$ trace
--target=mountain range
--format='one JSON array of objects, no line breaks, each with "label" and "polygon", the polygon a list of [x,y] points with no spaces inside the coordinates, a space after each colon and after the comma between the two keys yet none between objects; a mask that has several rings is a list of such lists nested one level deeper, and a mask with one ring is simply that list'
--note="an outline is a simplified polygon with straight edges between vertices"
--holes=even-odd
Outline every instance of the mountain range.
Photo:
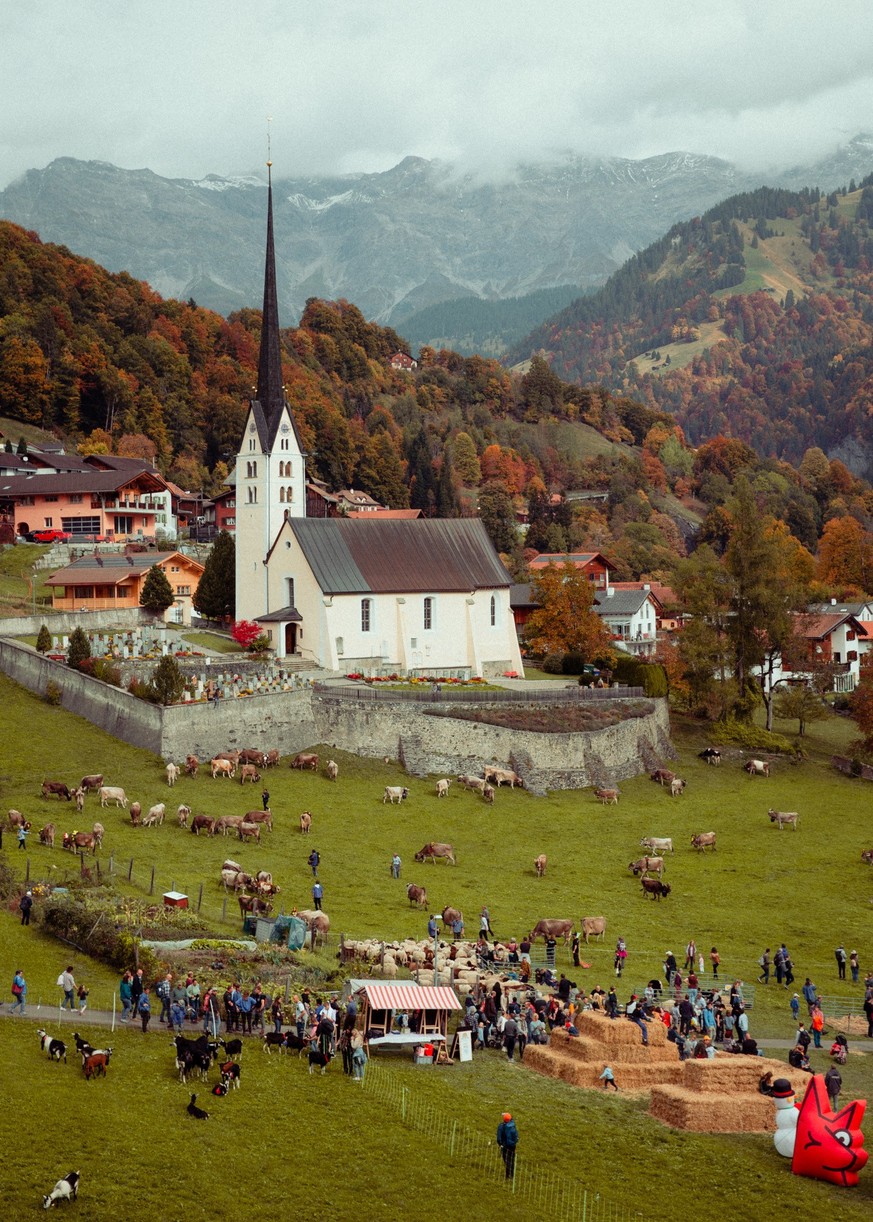
[{"label": "mountain range", "polygon": [[[761,180],[718,158],[676,151],[642,160],[570,156],[549,164],[523,166],[499,181],[483,181],[446,163],[409,157],[386,173],[275,179],[274,200],[280,306],[289,324],[298,319],[308,298],[349,299],[368,317],[401,330],[415,343],[432,342],[463,351],[497,351],[510,345],[574,295],[600,285],[637,250],[654,241],[677,221],[698,215],[725,197],[758,185]],[[256,175],[168,180],[146,169],[125,170],[106,163],[59,158],[43,169],[32,169],[0,193],[0,215],[113,271],[127,271],[166,296],[194,300],[223,314],[261,302],[266,181]],[[873,169],[873,137],[861,135],[823,162],[766,177],[774,185],[836,187]],[[441,303],[466,301],[461,332],[451,326],[451,312],[422,313]],[[470,298],[487,304],[481,324],[470,311]],[[525,309],[516,299],[536,295]]]}]

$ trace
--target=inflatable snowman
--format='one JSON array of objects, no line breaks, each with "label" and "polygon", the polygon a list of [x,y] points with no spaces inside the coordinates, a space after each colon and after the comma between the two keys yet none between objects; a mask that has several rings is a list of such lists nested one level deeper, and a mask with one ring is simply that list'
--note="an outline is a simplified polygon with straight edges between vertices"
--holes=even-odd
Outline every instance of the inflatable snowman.
[{"label": "inflatable snowman", "polygon": [[798,1111],[795,1105],[795,1093],[789,1080],[780,1077],[772,1083],[772,1096],[776,1109],[776,1130],[774,1134],[774,1146],[781,1156],[788,1158],[793,1157],[798,1119]]}]

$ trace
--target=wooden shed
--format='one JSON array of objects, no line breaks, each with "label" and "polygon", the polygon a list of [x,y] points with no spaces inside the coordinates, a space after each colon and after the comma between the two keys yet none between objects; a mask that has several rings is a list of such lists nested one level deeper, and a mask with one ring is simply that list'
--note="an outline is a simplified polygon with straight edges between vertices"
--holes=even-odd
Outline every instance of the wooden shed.
[{"label": "wooden shed", "polygon": [[[403,982],[363,982],[354,992],[360,1006],[360,1024],[367,1048],[413,1046],[426,1040],[432,1043],[446,1042],[449,1012],[462,1010],[462,1003],[452,988],[443,986],[435,987]],[[400,1021],[402,1015],[407,1015],[408,1027]]]}]

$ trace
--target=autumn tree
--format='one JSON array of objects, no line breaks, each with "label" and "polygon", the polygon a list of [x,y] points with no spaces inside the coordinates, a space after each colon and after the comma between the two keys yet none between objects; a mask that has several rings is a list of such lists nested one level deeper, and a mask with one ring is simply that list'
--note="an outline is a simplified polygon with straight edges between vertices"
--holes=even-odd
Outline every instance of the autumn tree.
[{"label": "autumn tree", "polygon": [[827,716],[827,709],[820,696],[805,683],[780,688],[775,698],[775,714],[783,720],[797,720],[799,724],[798,732],[801,737],[805,735],[806,726],[809,722],[821,720]]},{"label": "autumn tree", "polygon": [[139,599],[139,604],[157,617],[161,616],[175,601],[174,591],[166,575],[161,567],[155,564],[148,570]]},{"label": "autumn tree", "polygon": [[846,516],[831,519],[825,525],[819,545],[817,576],[819,580],[837,589],[852,587],[864,590],[873,589],[873,536],[854,517]]},{"label": "autumn tree", "polygon": [[195,609],[204,617],[213,620],[220,620],[235,615],[235,540],[228,532],[222,531],[215,542],[205,564],[204,570],[192,600]]},{"label": "autumn tree", "polygon": [[[723,680],[730,671],[730,653],[727,629],[731,598],[731,583],[717,555],[709,545],[703,544],[691,556],[677,565],[672,584],[687,619],[678,640],[678,649],[691,707],[701,710],[710,707],[720,694],[724,696]],[[721,713],[725,713],[725,703],[722,699]]]},{"label": "autumn tree", "polygon": [[456,434],[452,443],[452,450],[454,462],[454,468],[458,476],[466,486],[471,487],[478,485],[481,479],[481,469],[475,445],[468,432],[461,431]]},{"label": "autumn tree", "polygon": [[531,581],[531,599],[539,605],[525,624],[525,638],[533,653],[577,652],[587,659],[611,659],[614,652],[610,633],[593,608],[595,601],[595,588],[584,574],[569,562],[561,566],[550,564],[533,575]]}]

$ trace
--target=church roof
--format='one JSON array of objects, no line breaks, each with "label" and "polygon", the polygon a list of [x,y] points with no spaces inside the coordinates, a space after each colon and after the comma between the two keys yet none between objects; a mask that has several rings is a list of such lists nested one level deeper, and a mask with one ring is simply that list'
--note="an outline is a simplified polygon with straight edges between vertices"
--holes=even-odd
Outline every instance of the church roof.
[{"label": "church roof", "polygon": [[480,519],[455,519],[383,520],[362,521],[358,518],[289,519],[285,525],[294,535],[324,594],[365,593],[414,593],[472,591],[482,588],[510,587],[511,581]]}]

